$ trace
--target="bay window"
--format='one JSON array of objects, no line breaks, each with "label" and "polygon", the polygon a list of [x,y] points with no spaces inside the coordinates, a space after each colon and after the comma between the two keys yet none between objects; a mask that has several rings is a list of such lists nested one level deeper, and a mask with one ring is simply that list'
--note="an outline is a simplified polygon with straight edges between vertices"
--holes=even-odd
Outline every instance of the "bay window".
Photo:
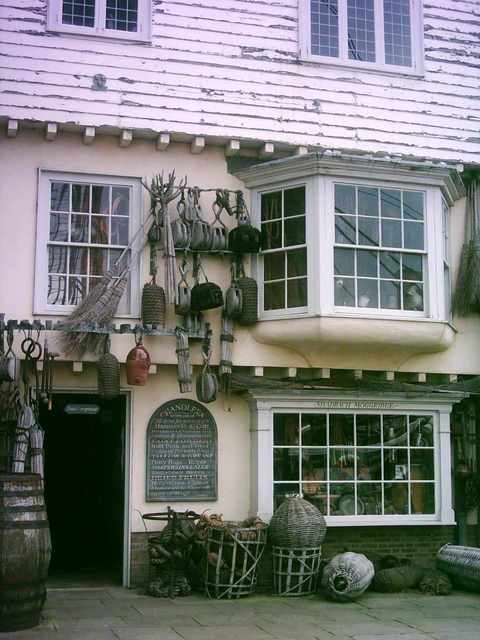
[{"label": "bay window", "polygon": [[422,68],[422,9],[420,0],[300,0],[299,17],[300,54],[302,58],[363,68],[373,68],[408,73],[420,73]]}]

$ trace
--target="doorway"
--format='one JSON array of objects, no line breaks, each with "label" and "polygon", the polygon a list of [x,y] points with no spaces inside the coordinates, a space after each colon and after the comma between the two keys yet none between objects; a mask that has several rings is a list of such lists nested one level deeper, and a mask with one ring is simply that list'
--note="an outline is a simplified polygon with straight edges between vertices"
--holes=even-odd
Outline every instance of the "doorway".
[{"label": "doorway", "polygon": [[126,400],[125,396],[106,402],[94,394],[68,394],[58,393],[53,396],[53,408],[42,416],[41,422],[45,430],[45,496],[52,539],[52,555],[49,578],[52,586],[99,586],[122,583],[124,535]]}]

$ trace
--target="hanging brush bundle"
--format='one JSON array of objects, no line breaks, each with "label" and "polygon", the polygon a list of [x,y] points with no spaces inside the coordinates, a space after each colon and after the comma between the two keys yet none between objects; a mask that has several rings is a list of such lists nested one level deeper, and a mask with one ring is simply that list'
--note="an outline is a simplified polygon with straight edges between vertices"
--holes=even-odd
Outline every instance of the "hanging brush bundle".
[{"label": "hanging brush bundle", "polygon": [[177,376],[179,384],[180,393],[186,393],[192,391],[192,366],[190,360],[189,341],[187,332],[182,327],[178,327],[175,329],[176,343],[176,350],[178,365],[178,372]]},{"label": "hanging brush bundle", "polygon": [[210,370],[211,348],[211,341],[212,331],[209,324],[207,322],[205,330],[205,336],[202,345],[202,354],[203,364],[201,373],[198,376],[196,382],[196,391],[197,399],[203,403],[209,403],[216,400],[218,389],[218,381],[216,375]]},{"label": "hanging brush bundle", "polygon": [[236,262],[236,285],[241,292],[242,302],[242,307],[241,311],[236,317],[237,322],[242,325],[246,326],[255,324],[258,320],[258,286],[256,281],[252,278],[245,275],[243,263],[240,257]]},{"label": "hanging brush bundle", "polygon": [[97,363],[97,380],[98,392],[101,397],[107,399],[112,399],[118,397],[120,393],[120,364],[117,358],[110,352],[111,346],[110,336],[107,334],[104,344],[104,353],[99,359]]},{"label": "hanging brush bundle", "polygon": [[226,394],[229,390],[230,384],[230,379],[232,372],[232,346],[235,339],[234,336],[234,324],[232,319],[224,312],[222,315],[221,325],[220,346],[220,360],[219,369],[220,387]]},{"label": "hanging brush bundle", "polygon": [[467,189],[466,228],[466,241],[463,246],[461,256],[453,303],[453,307],[456,313],[463,316],[473,312],[480,312],[480,180],[473,179]]},{"label": "hanging brush bundle", "polygon": [[[223,294],[221,288],[213,282],[209,282],[202,265],[198,254],[194,254],[193,261],[194,259],[193,275],[195,283],[191,291],[191,309],[195,312],[211,309],[223,306]],[[199,283],[199,276],[200,270],[205,278],[205,282]]]},{"label": "hanging brush bundle", "polygon": [[252,226],[250,218],[244,199],[242,191],[238,190],[236,194],[235,214],[238,226],[229,232],[228,241],[228,247],[230,251],[240,254],[249,253],[258,253],[261,245],[261,234],[259,230]]}]

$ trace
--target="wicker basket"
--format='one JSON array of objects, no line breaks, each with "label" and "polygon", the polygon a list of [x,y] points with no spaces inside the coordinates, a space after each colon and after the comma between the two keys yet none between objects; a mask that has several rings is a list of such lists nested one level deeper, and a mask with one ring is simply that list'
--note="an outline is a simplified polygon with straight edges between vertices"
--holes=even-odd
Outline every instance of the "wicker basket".
[{"label": "wicker basket", "polygon": [[322,585],[328,597],[334,600],[342,602],[346,602],[354,600],[361,596],[369,586],[374,576],[374,570],[373,563],[364,555],[351,552],[335,555],[324,570],[322,577]]},{"label": "wicker basket", "polygon": [[326,525],[325,518],[317,508],[309,502],[299,497],[288,497],[275,512],[270,523],[269,534],[273,544],[280,547],[297,549],[304,548],[311,549],[320,547],[326,535]]},{"label": "wicker basket", "polygon": [[224,522],[216,526],[208,526],[206,540],[205,592],[208,597],[218,599],[225,598],[232,599],[249,595],[255,591],[257,576],[257,567],[265,549],[266,539],[266,527],[242,527],[238,523]]},{"label": "wicker basket", "polygon": [[258,319],[258,287],[256,281],[252,278],[244,276],[239,278],[236,284],[241,293],[242,303],[241,311],[235,316],[238,323],[246,326],[251,325],[256,323]]},{"label": "wicker basket", "polygon": [[149,324],[164,327],[165,325],[166,302],[164,289],[153,282],[144,285],[142,293],[141,314],[143,324]]},{"label": "wicker basket", "polygon": [[310,549],[306,548],[297,549],[274,546],[272,551],[273,555],[273,564],[274,594],[281,596],[305,596],[316,592],[320,567],[321,557],[321,547],[316,547]]},{"label": "wicker basket", "polygon": [[437,552],[437,567],[451,577],[456,585],[471,591],[480,592],[480,548],[446,544]]},{"label": "wicker basket", "polygon": [[109,352],[107,352],[100,357],[97,363],[97,380],[98,392],[101,397],[108,399],[117,397],[120,393],[120,365],[118,360],[114,355]]}]

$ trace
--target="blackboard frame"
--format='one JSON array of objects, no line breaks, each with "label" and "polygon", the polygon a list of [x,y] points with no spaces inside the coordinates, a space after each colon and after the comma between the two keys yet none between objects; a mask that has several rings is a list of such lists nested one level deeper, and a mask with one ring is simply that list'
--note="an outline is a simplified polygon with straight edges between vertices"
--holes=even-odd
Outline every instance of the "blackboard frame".
[{"label": "blackboard frame", "polygon": [[[194,400],[189,399],[177,398],[164,403],[155,410],[149,420],[146,435],[146,502],[190,502],[213,501],[218,500],[218,431],[216,422],[210,411],[202,404]],[[176,407],[180,415],[182,410],[201,413],[201,420],[205,420],[210,432],[210,447],[213,439],[213,456],[211,473],[214,479],[212,490],[202,492],[192,489],[190,493],[184,490],[177,494],[170,492],[166,494],[152,484],[152,449],[151,444],[154,437],[153,431],[155,426],[162,417],[172,418],[165,414],[171,410]],[[180,433],[182,426],[176,426],[175,431]],[[193,421],[193,417],[182,415],[183,420],[189,418]]]}]

